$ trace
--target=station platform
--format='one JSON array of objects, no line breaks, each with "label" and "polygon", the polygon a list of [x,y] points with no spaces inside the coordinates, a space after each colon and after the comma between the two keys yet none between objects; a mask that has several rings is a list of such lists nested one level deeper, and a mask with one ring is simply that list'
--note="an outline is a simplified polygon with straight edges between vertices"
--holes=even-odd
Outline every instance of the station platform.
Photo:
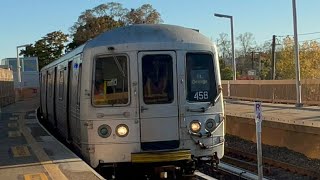
[{"label": "station platform", "polygon": [[20,101],[0,109],[0,175],[0,179],[11,180],[64,180],[68,179],[73,180],[98,180],[103,178],[81,159],[52,136],[41,126],[37,119],[35,110],[39,105],[39,100],[36,98]]},{"label": "station platform", "polygon": [[[262,110],[262,116],[263,120],[270,121],[279,122],[288,124],[292,124],[304,126],[316,127],[320,127],[320,106],[313,106],[297,107],[293,104],[279,104],[265,103],[261,102]],[[225,109],[226,115],[230,115],[242,117],[250,117],[254,118],[254,102],[247,101],[231,100],[226,100],[226,104]]]},{"label": "station platform", "polygon": [[[293,104],[279,104],[265,103],[261,102],[262,116],[262,143],[265,144],[274,146],[285,147],[294,151],[302,153],[310,158],[320,159],[320,115],[320,106],[311,106],[297,107]],[[226,129],[226,133],[237,136],[250,141],[256,142],[256,138],[255,133],[256,133],[255,120],[254,102],[235,100],[225,99]]]}]

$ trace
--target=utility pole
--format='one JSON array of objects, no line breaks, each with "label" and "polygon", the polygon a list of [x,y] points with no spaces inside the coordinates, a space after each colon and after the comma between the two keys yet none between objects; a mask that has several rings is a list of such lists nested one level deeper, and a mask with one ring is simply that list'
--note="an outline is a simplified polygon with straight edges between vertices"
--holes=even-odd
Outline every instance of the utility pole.
[{"label": "utility pole", "polygon": [[225,18],[229,18],[230,19],[231,29],[231,40],[232,50],[232,54],[233,70],[233,80],[236,80],[236,68],[235,53],[234,38],[233,23],[233,16],[220,14],[215,13],[214,16],[219,17]]},{"label": "utility pole", "polygon": [[276,67],[275,58],[275,51],[276,41],[275,43],[276,39],[276,37],[277,36],[273,35],[272,42],[272,71],[271,76],[272,74],[272,80],[275,80]]},{"label": "utility pole", "polygon": [[256,53],[252,51],[252,70],[254,70],[254,53]]},{"label": "utility pole", "polygon": [[296,1],[294,0],[292,0],[293,17],[294,33],[294,38],[295,46],[294,50],[295,54],[295,60],[296,78],[296,92],[297,96],[296,105],[297,107],[301,107],[303,106],[302,102],[301,93],[301,84],[300,69],[299,52],[298,36],[297,29],[297,22],[296,5]]},{"label": "utility pole", "polygon": [[258,61],[259,59],[259,80],[263,79],[262,78],[261,72],[262,70],[261,57],[261,52],[259,52]]}]

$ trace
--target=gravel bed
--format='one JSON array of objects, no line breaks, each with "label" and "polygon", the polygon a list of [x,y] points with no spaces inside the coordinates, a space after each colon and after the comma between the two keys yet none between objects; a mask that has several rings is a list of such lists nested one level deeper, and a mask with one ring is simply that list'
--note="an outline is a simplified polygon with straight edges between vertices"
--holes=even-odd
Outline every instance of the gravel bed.
[{"label": "gravel bed", "polygon": [[[277,160],[283,162],[291,164],[312,170],[318,172],[320,172],[320,160],[316,159],[311,159],[300,153],[296,152],[295,152],[284,147],[277,147],[263,144],[262,147],[262,151],[263,157],[265,157]],[[256,148],[256,143],[242,139],[238,137],[230,135],[226,135],[226,139],[225,146],[228,147],[232,147],[244,151],[251,153],[255,153],[257,152]],[[302,176],[295,176],[291,177],[287,172],[283,172],[283,170],[275,169],[273,169],[272,179],[286,179],[290,176],[290,179],[310,179],[310,178]]]}]

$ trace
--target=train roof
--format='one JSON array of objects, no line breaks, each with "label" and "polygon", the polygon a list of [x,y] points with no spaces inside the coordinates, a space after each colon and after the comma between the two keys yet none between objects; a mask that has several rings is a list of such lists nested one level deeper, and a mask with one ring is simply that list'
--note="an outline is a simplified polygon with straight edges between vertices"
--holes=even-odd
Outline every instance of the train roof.
[{"label": "train roof", "polygon": [[59,59],[42,68],[42,70],[55,65],[68,59],[84,51],[83,50],[101,46],[112,46],[124,44],[147,43],[182,43],[201,44],[212,45],[212,41],[200,33],[196,30],[179,26],[174,25],[160,24],[137,24],[128,26],[116,28],[105,32],[68,53]]},{"label": "train roof", "polygon": [[114,29],[106,32],[89,41],[85,48],[95,47],[100,46],[116,45],[120,44],[141,43],[151,43],[172,42],[195,43],[198,44],[213,44],[208,38],[201,34],[197,31],[193,29],[174,25],[160,24],[137,24],[135,25],[127,26]]}]

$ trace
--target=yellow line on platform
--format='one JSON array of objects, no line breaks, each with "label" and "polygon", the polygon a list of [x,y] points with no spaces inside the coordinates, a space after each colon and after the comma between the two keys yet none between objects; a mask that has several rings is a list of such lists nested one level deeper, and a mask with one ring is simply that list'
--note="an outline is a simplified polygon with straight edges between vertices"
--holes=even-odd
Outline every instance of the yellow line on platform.
[{"label": "yellow line on platform", "polygon": [[43,173],[39,173],[35,174],[28,174],[24,175],[24,179],[27,180],[48,180],[47,176]]},{"label": "yellow line on platform", "polygon": [[[37,142],[32,135],[25,126],[24,123],[24,119],[23,115],[20,115],[18,122],[20,126],[20,130],[23,134],[34,153],[35,154],[42,165],[46,170],[51,178],[51,179],[56,180],[67,180],[67,178],[61,171],[58,166],[59,165],[54,164],[50,158],[45,152],[41,146]],[[47,163],[50,162],[50,164]]]},{"label": "yellow line on platform", "polygon": [[13,146],[15,147],[11,147],[11,151],[12,151],[14,157],[23,157],[30,156],[30,153],[27,146]]}]

